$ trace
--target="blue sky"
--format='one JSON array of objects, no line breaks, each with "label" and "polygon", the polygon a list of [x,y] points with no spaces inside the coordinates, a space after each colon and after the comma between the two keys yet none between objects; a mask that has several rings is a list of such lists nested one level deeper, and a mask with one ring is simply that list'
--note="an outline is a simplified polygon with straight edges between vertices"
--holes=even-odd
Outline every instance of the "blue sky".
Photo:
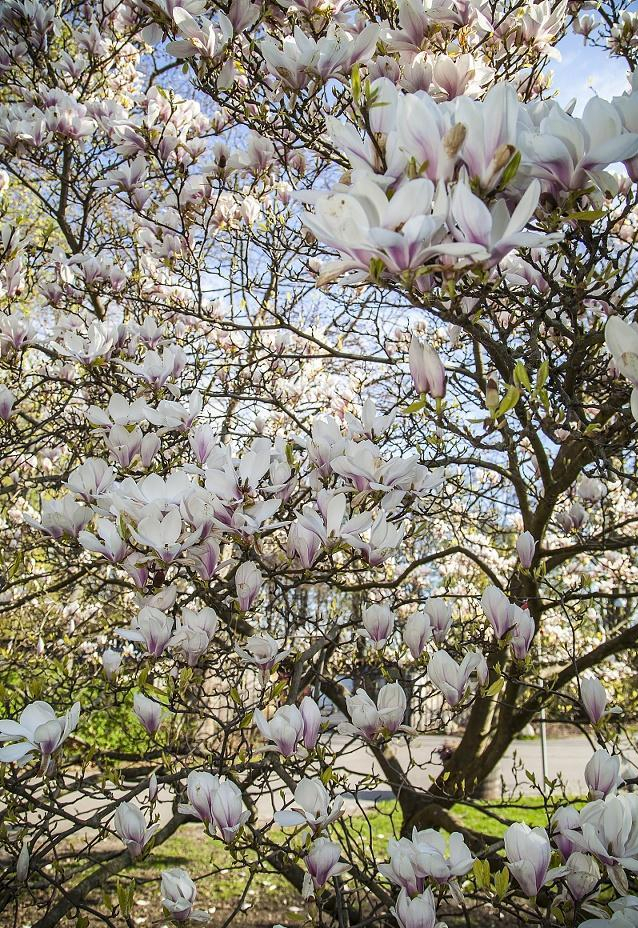
[{"label": "blue sky", "polygon": [[578,100],[575,115],[579,115],[588,99],[594,95],[609,99],[624,92],[628,87],[626,76],[628,68],[624,59],[612,58],[603,50],[584,45],[581,36],[570,34],[559,44],[562,60],[551,64],[551,68],[554,72],[553,86],[560,91],[558,99],[564,106],[574,97]]}]

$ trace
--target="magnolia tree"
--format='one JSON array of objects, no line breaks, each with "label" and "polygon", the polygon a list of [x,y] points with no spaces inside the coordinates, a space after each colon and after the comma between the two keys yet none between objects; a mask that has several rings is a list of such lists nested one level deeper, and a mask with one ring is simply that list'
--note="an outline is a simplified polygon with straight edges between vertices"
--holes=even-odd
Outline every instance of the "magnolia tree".
[{"label": "magnolia tree", "polygon": [[[198,822],[202,842],[225,846],[247,880],[225,924],[238,914],[258,873],[276,871],[302,894],[308,923],[432,928],[444,918],[482,926],[491,911],[508,924],[638,926],[638,804],[621,763],[635,717],[631,683],[638,576],[635,461],[638,409],[638,330],[635,313],[638,150],[637,17],[626,0],[596,3],[508,0],[280,0],[215,4],[200,0],[5,0],[0,5],[0,420],[1,601],[0,904],[4,924],[60,925],[133,924],[137,867],[186,823]],[[542,718],[571,724],[588,737],[592,755],[581,773],[590,793],[575,800],[567,784],[512,769],[484,811],[507,827],[503,841],[464,826],[458,812],[479,803],[515,738]],[[628,63],[628,89],[610,101],[592,97],[581,114],[558,104],[549,65],[568,32]],[[174,922],[207,921],[188,869],[171,868],[157,880],[157,906]],[[380,850],[374,839],[369,795],[390,795],[392,840]],[[511,798],[535,791],[545,824],[532,829],[512,819]]]}]

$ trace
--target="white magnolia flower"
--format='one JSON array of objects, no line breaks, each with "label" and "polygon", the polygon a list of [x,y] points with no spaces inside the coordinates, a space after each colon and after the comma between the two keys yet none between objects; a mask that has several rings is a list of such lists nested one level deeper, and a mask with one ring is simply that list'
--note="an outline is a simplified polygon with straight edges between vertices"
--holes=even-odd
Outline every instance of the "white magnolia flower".
[{"label": "white magnolia flower", "polygon": [[12,742],[0,750],[0,762],[6,763],[15,762],[22,764],[31,759],[34,754],[42,754],[44,767],[48,759],[64,742],[77,726],[81,709],[79,701],[75,703],[67,712],[57,717],[54,710],[46,701],[34,701],[21,712],[19,722],[7,719],[0,720],[0,742]]},{"label": "white magnolia flower", "polygon": [[303,777],[296,788],[294,795],[294,803],[291,809],[286,809],[275,813],[275,821],[283,827],[289,827],[303,825],[309,825],[314,834],[335,820],[342,814],[343,800],[342,796],[337,796],[331,807],[329,793],[320,779]]}]

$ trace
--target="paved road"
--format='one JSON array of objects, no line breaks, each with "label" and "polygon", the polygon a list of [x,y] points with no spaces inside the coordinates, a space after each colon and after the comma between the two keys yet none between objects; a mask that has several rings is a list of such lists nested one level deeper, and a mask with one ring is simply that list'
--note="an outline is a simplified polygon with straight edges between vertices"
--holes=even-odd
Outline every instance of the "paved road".
[{"label": "paved road", "polygon": [[[593,752],[588,740],[582,736],[547,739],[548,776],[552,779],[561,776],[568,793],[573,795],[586,793],[584,769]],[[414,762],[409,777],[412,784],[425,789],[442,768],[437,752],[444,742],[454,745],[459,739],[453,737],[421,736],[410,740],[408,744],[397,741],[394,750],[404,770],[408,767],[410,755]],[[507,789],[519,787],[522,792],[532,793],[533,788],[524,771],[533,772],[538,782],[542,782],[542,755],[540,738],[514,741],[499,766],[499,773],[503,778]],[[357,750],[342,754],[338,767],[351,772],[352,782],[356,784],[358,776],[372,773],[381,777],[380,768],[368,749],[360,746]],[[635,764],[638,769],[638,754],[627,747],[624,756],[629,765]],[[339,735],[333,735],[329,743],[335,747],[346,746],[347,739]]]},{"label": "paved road", "polygon": [[[333,732],[323,736],[323,742],[338,754],[333,768],[345,775],[347,787],[354,792],[346,798],[346,810],[353,812],[361,805],[367,805],[392,796],[383,783],[383,778],[378,764],[368,749],[360,745],[350,745],[347,738]],[[548,740],[548,771],[550,778],[561,776],[568,794],[580,795],[586,792],[583,770],[592,753],[591,745],[583,736]],[[455,738],[422,736],[411,739],[406,743],[397,741],[394,749],[404,769],[408,766],[408,754],[414,762],[409,778],[414,786],[425,788],[442,768],[437,752],[444,742],[455,743]],[[515,741],[499,767],[507,789],[517,787],[523,792],[532,792],[532,787],[525,775],[526,770],[534,773],[538,782],[542,781],[541,745],[539,739]],[[66,795],[65,800],[67,811],[86,821],[97,806],[85,797],[74,797]],[[166,821],[172,815],[171,804],[172,794],[163,789],[160,793],[159,811],[161,820]],[[258,800],[259,818],[264,822],[272,819],[274,809],[270,795]],[[279,794],[282,783],[273,780],[272,785],[277,809],[283,804]],[[626,754],[627,761],[638,766],[638,754],[628,750]],[[114,791],[114,799],[118,801],[121,791]],[[379,783],[370,783],[370,776],[378,778]]]}]

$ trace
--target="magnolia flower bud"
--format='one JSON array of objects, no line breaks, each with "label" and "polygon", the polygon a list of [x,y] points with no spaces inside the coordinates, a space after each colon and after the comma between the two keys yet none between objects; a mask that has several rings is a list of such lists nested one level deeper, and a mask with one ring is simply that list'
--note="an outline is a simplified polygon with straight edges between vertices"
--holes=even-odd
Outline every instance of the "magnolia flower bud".
[{"label": "magnolia flower bud", "polygon": [[122,661],[122,655],[121,653],[109,648],[102,653],[102,663],[105,676],[107,680],[113,680],[117,677]]},{"label": "magnolia flower bud", "polygon": [[600,878],[600,869],[596,861],[591,855],[579,852],[571,853],[567,861],[568,872],[565,876],[565,883],[572,898],[578,902],[591,894],[595,889]]},{"label": "magnolia flower bud", "polygon": [[524,660],[528,653],[534,637],[535,631],[535,622],[527,609],[522,609],[514,604],[509,606],[508,613],[509,620],[512,624],[512,632],[510,642],[513,653],[517,660]]},{"label": "magnolia flower bud", "polygon": [[400,727],[404,717],[407,705],[407,701],[405,693],[399,683],[392,683],[383,685],[378,693],[377,702],[378,713],[384,729],[391,733],[396,732]]},{"label": "magnolia flower bud", "polygon": [[308,898],[313,895],[315,890],[324,886],[328,880],[347,871],[351,865],[339,862],[341,851],[339,845],[327,838],[320,837],[313,842],[308,853],[304,859],[308,872],[305,877],[302,892],[303,898]]},{"label": "magnolia flower bud", "polygon": [[30,855],[28,843],[28,839],[24,838],[22,842],[20,853],[19,853],[16,865],[16,879],[19,883],[23,883],[27,880],[30,859]]},{"label": "magnolia flower bud", "polygon": [[360,633],[370,639],[379,650],[385,646],[393,631],[395,618],[391,610],[386,606],[378,604],[374,604],[364,609],[362,617],[364,628]]},{"label": "magnolia flower bud", "polygon": [[134,697],[133,711],[149,735],[154,735],[158,730],[160,726],[162,717],[162,708],[160,704],[141,693],[136,693]]},{"label": "magnolia flower bud", "polygon": [[300,706],[300,712],[303,723],[303,744],[308,750],[312,750],[316,745],[319,735],[322,719],[319,707],[315,701],[309,695],[302,699]]},{"label": "magnolia flower bud", "polygon": [[500,402],[500,398],[498,386],[498,381],[496,375],[492,374],[487,378],[485,392],[485,401],[487,409],[492,413],[499,407]]},{"label": "magnolia flower bud", "polygon": [[422,893],[412,899],[404,887],[399,894],[395,907],[391,909],[400,928],[435,928],[436,922],[436,910],[432,890],[428,888]]},{"label": "magnolia flower bud", "polygon": [[522,568],[529,569],[531,566],[535,555],[536,542],[531,532],[526,531],[518,537],[516,544],[516,548]]},{"label": "magnolia flower bud", "polygon": [[423,652],[427,642],[432,636],[432,631],[430,617],[426,612],[414,612],[406,621],[403,631],[403,641],[409,649],[412,656],[416,661]]},{"label": "magnolia flower bud", "polygon": [[545,829],[538,827],[532,829],[525,823],[515,823],[508,828],[504,837],[505,850],[508,861],[508,867],[524,892],[530,897],[535,897],[544,884],[548,871],[551,855],[551,849],[548,837]]},{"label": "magnolia flower bud", "polygon": [[220,778],[218,788],[212,793],[211,808],[213,821],[223,840],[228,843],[232,842],[240,828],[249,819],[249,812],[244,808],[241,791],[235,783],[225,778]]},{"label": "magnolia flower bud", "polygon": [[581,700],[588,717],[593,725],[597,725],[605,715],[605,709],[607,701],[607,693],[602,683],[595,677],[588,676],[583,678],[580,684]]},{"label": "magnolia flower bud", "polygon": [[418,393],[431,395],[435,399],[444,398],[446,390],[446,372],[438,354],[428,343],[423,342],[413,335],[409,351],[409,360],[410,370],[414,385]]},{"label": "magnolia flower bud", "polygon": [[571,855],[575,847],[571,839],[568,835],[568,832],[580,829],[580,816],[578,811],[572,806],[561,806],[553,815],[550,822],[551,828],[552,839],[565,861]]},{"label": "magnolia flower bud", "polygon": [[193,906],[197,893],[196,887],[187,872],[180,868],[173,868],[161,872],[161,890],[162,904],[166,913],[172,921],[179,923],[192,919],[204,921],[208,920],[207,913],[200,910],[194,910]]},{"label": "magnolia flower bud", "polygon": [[0,419],[7,421],[10,419],[16,399],[15,395],[5,386],[0,386]]},{"label": "magnolia flower bud", "polygon": [[427,600],[423,607],[423,611],[429,616],[432,633],[434,640],[437,644],[441,644],[447,638],[452,622],[452,609],[442,598],[432,598]]},{"label": "magnolia flower bud", "polygon": [[144,848],[159,827],[159,823],[147,828],[143,812],[131,802],[123,802],[118,805],[114,818],[114,828],[117,834],[126,846],[132,858],[140,856]]},{"label": "magnolia flower bud", "polygon": [[612,756],[606,750],[601,748],[595,752],[588,762],[584,769],[585,780],[589,789],[591,800],[602,799],[615,791],[622,781],[620,774],[620,757],[616,755]]},{"label": "magnolia flower bud", "polygon": [[502,639],[510,630],[512,626],[512,618],[509,611],[510,603],[506,595],[495,586],[491,585],[484,590],[481,602],[484,611],[490,622],[497,638]]},{"label": "magnolia flower bud", "polygon": [[237,569],[235,576],[235,583],[240,611],[245,611],[249,610],[255,601],[261,588],[262,582],[262,575],[258,567],[253,562],[244,562]]},{"label": "magnolia flower bud", "polygon": [[154,802],[157,797],[159,786],[157,776],[154,771],[149,778],[148,791],[149,801]]}]

